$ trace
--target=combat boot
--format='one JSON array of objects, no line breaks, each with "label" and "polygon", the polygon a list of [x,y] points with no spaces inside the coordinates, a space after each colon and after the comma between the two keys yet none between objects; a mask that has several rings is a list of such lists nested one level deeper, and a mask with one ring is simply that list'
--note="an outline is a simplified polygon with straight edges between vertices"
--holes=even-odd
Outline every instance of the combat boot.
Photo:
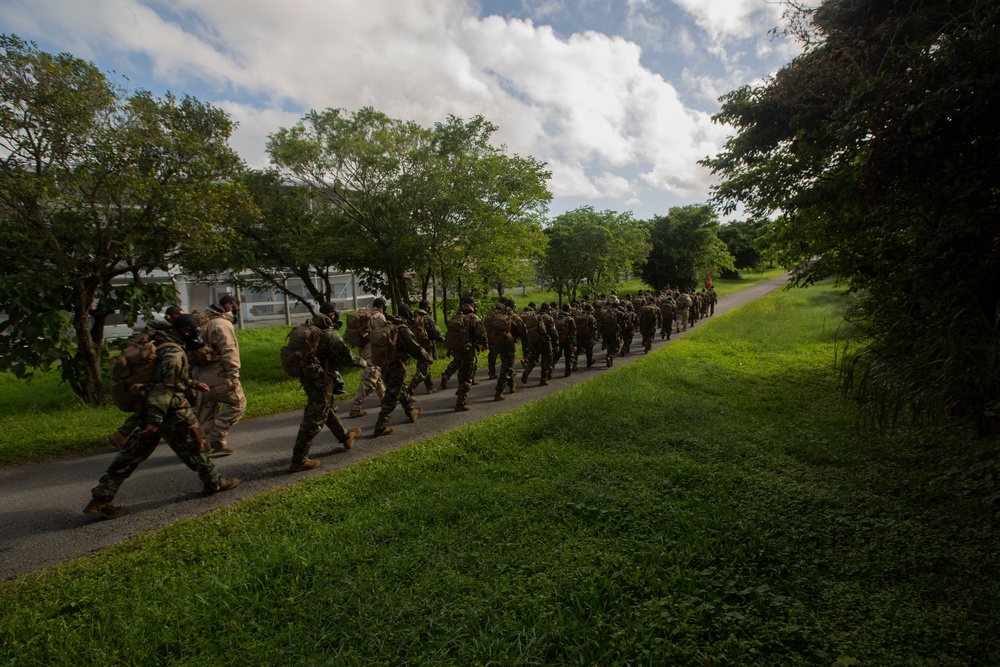
[{"label": "combat boot", "polygon": [[376,428],[373,433],[373,436],[376,437],[388,435],[394,433],[394,428],[390,426],[384,426],[386,427]]},{"label": "combat boot", "polygon": [[509,392],[507,393],[515,393],[515,391],[521,386],[516,382],[511,382],[509,385]]},{"label": "combat boot", "polygon": [[409,420],[412,424],[417,420],[422,412],[422,408],[416,407],[411,410],[409,414]]},{"label": "combat boot", "polygon": [[216,443],[212,443],[211,448],[211,455],[226,456],[232,454],[234,450],[226,443],[221,441]]},{"label": "combat boot", "polygon": [[488,376],[489,381],[490,380],[494,380],[498,379],[498,376],[496,372],[490,372]]},{"label": "combat boot", "polygon": [[494,401],[498,401],[505,400],[506,396],[501,392],[496,392],[494,397]]},{"label": "combat boot", "polygon": [[361,429],[356,427],[348,433],[347,437],[342,443],[345,450],[350,450],[354,443],[356,439],[361,433]]},{"label": "combat boot", "polygon": [[300,472],[312,469],[320,466],[321,462],[317,460],[307,458],[298,462],[293,461],[289,468],[289,472]]},{"label": "combat boot", "polygon": [[438,389],[432,385],[427,386],[427,394],[431,394],[435,393],[439,390]]},{"label": "combat boot", "polygon": [[467,411],[471,410],[471,406],[467,405],[469,404],[461,403],[463,404],[456,404],[456,406],[455,410],[458,411]]},{"label": "combat boot", "polygon": [[529,373],[529,371],[525,370],[522,374],[521,380],[521,384],[526,384]]},{"label": "combat boot", "polygon": [[218,482],[205,484],[202,491],[203,495],[207,496],[216,494],[216,493],[229,490],[239,486],[240,482],[239,478],[220,478]]},{"label": "combat boot", "polygon": [[440,384],[442,389],[447,389],[447,384],[450,377],[449,375],[445,374],[441,375],[441,380]]},{"label": "combat boot", "polygon": [[129,512],[128,506],[117,506],[113,505],[112,501],[97,499],[95,498],[90,501],[83,511],[83,513],[89,516],[111,519],[117,518]]},{"label": "combat boot", "polygon": [[365,416],[367,413],[367,411],[360,409],[352,409],[349,413],[349,417],[354,418],[359,418]]}]

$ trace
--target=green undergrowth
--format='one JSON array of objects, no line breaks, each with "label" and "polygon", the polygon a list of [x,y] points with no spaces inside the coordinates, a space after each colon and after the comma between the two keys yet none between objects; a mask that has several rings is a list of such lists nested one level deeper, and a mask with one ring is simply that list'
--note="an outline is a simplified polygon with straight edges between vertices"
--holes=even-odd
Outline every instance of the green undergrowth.
[{"label": "green undergrowth", "polygon": [[853,411],[837,390],[833,340],[843,297],[828,286],[777,293],[703,323],[682,339],[627,366],[523,407],[318,478],[268,493],[44,572],[0,585],[0,665],[114,664],[395,665],[547,664],[752,665],[996,665],[1000,632],[1000,578],[995,514],[997,441],[974,442],[952,428],[879,435],[857,429]]},{"label": "green undergrowth", "polygon": [[[106,437],[121,425],[127,415],[113,406],[93,407],[83,404],[59,378],[58,371],[47,373],[38,372],[30,382],[21,381],[8,372],[0,374],[0,466],[80,454],[108,446]],[[305,405],[304,395],[297,381],[282,374],[278,354],[290,327],[279,326],[262,329],[249,329],[237,332],[241,348],[242,382],[248,401],[246,419],[298,410]],[[721,295],[779,275],[780,270],[748,275],[739,280],[715,282]],[[354,367],[343,370],[348,393],[338,399],[352,398],[359,383],[359,373]],[[514,293],[520,309],[530,301],[555,300],[554,293],[529,291],[524,299]],[[431,367],[435,377],[439,376],[449,359],[440,359]],[[622,285],[622,293],[643,288],[642,282],[634,281]],[[480,367],[486,362],[483,354]]]}]

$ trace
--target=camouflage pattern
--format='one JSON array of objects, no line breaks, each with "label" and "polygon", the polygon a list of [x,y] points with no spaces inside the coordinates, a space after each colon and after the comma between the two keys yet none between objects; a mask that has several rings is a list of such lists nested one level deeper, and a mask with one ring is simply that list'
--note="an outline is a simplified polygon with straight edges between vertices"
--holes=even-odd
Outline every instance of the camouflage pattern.
[{"label": "camouflage pattern", "polygon": [[621,356],[629,355],[634,338],[634,334],[638,324],[638,317],[631,308],[631,302],[629,302],[624,310],[624,317],[619,317],[619,322],[622,340],[621,351]]},{"label": "camouflage pattern", "polygon": [[[218,483],[220,475],[206,453],[202,452],[204,438],[192,406],[197,390],[195,381],[191,378],[183,341],[172,332],[155,332],[152,337],[158,348],[156,366],[144,408],[138,414],[139,430],[132,433],[125,445],[116,455],[106,472],[92,492],[94,500],[112,501],[123,482],[152,454],[162,437],[185,465],[196,472],[204,484]],[[147,432],[147,427],[154,427],[157,431]]]},{"label": "camouflage pattern", "polygon": [[470,341],[465,350],[455,357],[454,361],[458,364],[458,377],[459,385],[456,395],[456,406],[466,405],[467,397],[473,383],[477,365],[479,351],[487,349],[487,339],[485,330],[481,322],[470,307],[468,314],[470,318],[469,327],[469,335]]},{"label": "camouflage pattern", "polygon": [[[578,334],[577,345],[573,355],[572,367],[574,371],[578,369],[578,358],[581,353],[585,354],[586,363],[586,367],[591,367],[594,363],[593,351],[598,335],[598,322],[592,313],[582,309],[576,316],[587,319],[587,324],[586,328],[589,333],[586,335]],[[577,327],[579,332],[580,327],[579,323]]]},{"label": "camouflage pattern", "polygon": [[226,439],[229,430],[242,419],[246,408],[246,399],[240,381],[240,354],[233,324],[235,320],[233,313],[224,311],[213,305],[207,311],[209,321],[201,335],[212,351],[212,362],[205,366],[194,366],[191,373],[195,379],[208,385],[209,391],[198,396],[196,407],[198,419],[207,442],[213,448],[227,446]]},{"label": "camouflage pattern", "polygon": [[[367,342],[360,351],[360,356],[366,360],[367,366],[361,370],[359,386],[352,403],[351,412],[358,413],[362,411],[364,401],[372,392],[376,393],[380,400],[384,397],[385,385],[379,368],[372,363],[371,343]],[[386,318],[380,309],[373,308],[370,315],[370,327],[375,328],[374,320]]]},{"label": "camouflage pattern", "polygon": [[398,403],[402,403],[403,409],[407,417],[411,416],[413,402],[410,389],[406,382],[407,364],[411,357],[430,364],[431,360],[426,350],[421,346],[413,333],[401,318],[390,318],[390,323],[397,325],[398,335],[396,343],[397,361],[382,370],[385,383],[385,393],[382,399],[380,412],[375,425],[375,430],[384,429],[388,424],[390,416]]},{"label": "camouflage pattern", "polygon": [[427,343],[422,345],[427,354],[427,360],[417,357],[416,370],[408,386],[408,391],[411,396],[422,382],[430,393],[433,388],[433,380],[431,374],[431,365],[436,356],[436,349],[435,342],[444,342],[445,336],[427,312],[419,308],[414,313],[414,324],[412,324],[414,335],[419,341],[421,337],[416,330],[416,326],[422,326]]},{"label": "camouflage pattern", "polygon": [[[644,350],[647,354],[651,349],[658,328],[662,326],[661,310],[655,306],[649,305],[643,305],[640,309],[640,330]],[[646,322],[642,321],[645,316]],[[649,315],[644,315],[644,313],[649,313]]]},{"label": "camouflage pattern", "polygon": [[500,364],[495,393],[502,394],[505,388],[510,392],[514,392],[514,372],[513,368],[516,356],[516,340],[522,340],[526,334],[525,325],[512,308],[506,308],[505,312],[511,319],[511,337],[509,344],[501,345],[497,348]]},{"label": "camouflage pattern", "polygon": [[307,397],[307,402],[294,445],[292,455],[292,464],[304,462],[308,457],[312,441],[325,424],[339,441],[344,442],[348,437],[348,432],[337,414],[333,393],[335,384],[340,368],[357,363],[346,343],[333,327],[333,320],[326,315],[318,314],[312,318],[312,323],[321,329],[321,335],[317,353],[320,364],[324,370],[318,377],[310,379],[300,377],[300,383]]},{"label": "camouflage pattern", "polygon": [[574,318],[569,310],[564,310],[556,314],[557,325],[557,329],[564,326],[566,331],[565,341],[560,341],[560,355],[564,360],[564,376],[570,376],[575,367],[576,349],[578,343],[577,326]]},{"label": "camouflage pattern", "polygon": [[522,383],[526,383],[529,376],[535,365],[540,363],[541,375],[540,382],[545,383],[551,378],[553,367],[553,347],[558,344],[558,332],[555,326],[553,318],[545,310],[539,315],[539,326],[541,330],[541,335],[538,341],[533,345],[528,346],[526,351],[525,368],[522,374]]}]

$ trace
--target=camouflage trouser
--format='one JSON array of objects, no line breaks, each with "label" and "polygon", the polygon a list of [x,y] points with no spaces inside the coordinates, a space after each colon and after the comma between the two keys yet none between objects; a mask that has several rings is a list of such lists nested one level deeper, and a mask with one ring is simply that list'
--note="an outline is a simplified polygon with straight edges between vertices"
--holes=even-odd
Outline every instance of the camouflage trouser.
[{"label": "camouflage trouser", "polygon": [[516,354],[516,350],[513,346],[508,348],[499,348],[498,352],[500,364],[500,369],[496,386],[496,393],[503,393],[505,387],[512,392],[514,387],[513,370]]},{"label": "camouflage trouser", "polygon": [[568,377],[575,368],[576,352],[576,345],[573,343],[567,342],[562,345],[562,351],[565,367],[565,375]]},{"label": "camouflage trouser", "polygon": [[199,393],[196,407],[198,420],[206,440],[212,446],[226,443],[226,437],[230,428],[241,420],[245,412],[247,402],[239,378],[232,379],[233,385],[214,367],[195,367],[193,373],[194,379],[209,385],[209,392]]},{"label": "camouflage trouser", "polygon": [[605,345],[607,366],[610,367],[613,363],[613,361],[621,346],[621,340],[617,335],[613,338],[605,338]]},{"label": "camouflage trouser", "polygon": [[676,331],[679,332],[682,330],[686,331],[688,324],[688,309],[678,309],[676,319]]},{"label": "camouflage trouser", "polygon": [[162,437],[185,465],[196,472],[204,484],[213,484],[219,481],[219,474],[208,454],[202,451],[203,438],[194,412],[189,406],[169,411],[159,426],[157,432],[150,437],[140,438],[139,434],[146,425],[145,416],[140,421],[140,430],[132,433],[126,444],[116,455],[106,472],[92,492],[93,498],[104,501],[113,500],[121,485],[135,470],[144,461],[152,454]]},{"label": "camouflage trouser", "polygon": [[308,457],[312,441],[325,424],[339,441],[344,443],[349,433],[337,415],[333,392],[334,377],[330,373],[311,380],[300,379],[301,385],[307,396],[307,402],[294,446],[292,456],[293,463],[300,463]]},{"label": "camouflage trouser", "polygon": [[656,332],[655,324],[652,328],[646,328],[641,330],[642,342],[645,351],[650,352]]},{"label": "camouflage trouser", "polygon": [[535,366],[539,364],[539,359],[542,376],[540,380],[544,381],[551,377],[552,363],[552,350],[551,343],[548,338],[544,337],[530,346],[527,352],[525,362],[525,368],[521,379],[526,382],[528,377]]},{"label": "camouflage trouser", "polygon": [[585,354],[586,362],[586,367],[591,367],[594,363],[593,353],[594,347],[594,340],[590,340],[576,347],[574,351],[572,366],[574,372],[578,367],[578,358],[581,353]]},{"label": "camouflage trouser", "polygon": [[[422,382],[429,391],[433,386],[430,368],[433,361],[426,361],[418,359],[416,363],[416,371],[411,380],[408,386],[408,392],[412,395]],[[386,385],[386,390],[388,393],[388,379],[384,377]]]},{"label": "camouflage trouser", "polygon": [[364,401],[371,393],[375,392],[380,399],[384,396],[385,388],[380,369],[372,363],[371,347],[369,343],[360,351],[360,355],[366,360],[367,366],[361,370],[359,386],[353,401],[351,408],[352,412],[356,412],[361,411]]},{"label": "camouflage trouser", "polygon": [[442,375],[445,376],[450,377],[456,374],[459,370],[461,362],[461,355],[455,355],[450,361],[448,365]]},{"label": "camouflage trouser", "polygon": [[478,354],[474,347],[463,352],[456,356],[453,362],[457,362],[459,387],[456,394],[457,398],[457,405],[464,405],[473,382],[477,366]]},{"label": "camouflage trouser", "polygon": [[634,339],[634,331],[630,329],[622,332],[621,353],[622,356],[629,354],[632,343]]},{"label": "camouflage trouser", "polygon": [[381,404],[381,409],[375,425],[376,430],[384,428],[388,425],[390,416],[397,404],[401,402],[406,417],[410,416],[413,403],[409,388],[406,382],[406,367],[398,361],[384,369],[383,377],[385,384],[385,391]]},{"label": "camouflage trouser", "polygon": [[136,412],[129,416],[122,425],[122,426],[117,429],[117,433],[121,435],[123,439],[127,440],[130,435],[139,428],[139,426],[142,421],[142,413]]},{"label": "camouflage trouser", "polygon": [[673,328],[673,320],[664,319],[660,332],[661,338],[665,338],[669,340],[671,336]]},{"label": "camouflage trouser", "polygon": [[489,375],[496,375],[496,364],[500,353],[500,349],[490,344],[488,351],[487,364]]}]

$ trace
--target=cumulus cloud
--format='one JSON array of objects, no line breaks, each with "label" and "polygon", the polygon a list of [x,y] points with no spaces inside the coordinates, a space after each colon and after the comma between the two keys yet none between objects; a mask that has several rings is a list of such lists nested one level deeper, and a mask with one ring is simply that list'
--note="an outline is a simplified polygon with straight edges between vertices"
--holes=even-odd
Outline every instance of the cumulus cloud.
[{"label": "cumulus cloud", "polygon": [[[452,114],[466,118],[480,113],[500,127],[497,139],[514,152],[545,160],[554,174],[549,186],[557,196],[638,201],[640,190],[695,196],[703,194],[712,180],[695,162],[719,149],[727,132],[711,123],[709,114],[686,107],[673,84],[641,64],[642,50],[635,42],[593,31],[559,36],[552,27],[518,19],[478,15],[478,8],[466,0],[302,0],[291,6],[266,0],[5,0],[0,19],[13,30],[40,31],[63,49],[103,64],[109,60],[149,69],[158,80],[176,92],[188,92],[226,109],[240,125],[232,144],[251,165],[264,166],[266,135],[293,124],[310,108],[373,106],[391,116],[430,125]],[[747,20],[760,14],[761,0],[674,0],[694,15],[702,29],[719,36],[748,34]],[[651,36],[661,25],[648,17],[657,5],[646,0],[630,0],[628,9],[632,27]],[[532,2],[534,12],[567,11],[566,4],[553,0]]]}]

